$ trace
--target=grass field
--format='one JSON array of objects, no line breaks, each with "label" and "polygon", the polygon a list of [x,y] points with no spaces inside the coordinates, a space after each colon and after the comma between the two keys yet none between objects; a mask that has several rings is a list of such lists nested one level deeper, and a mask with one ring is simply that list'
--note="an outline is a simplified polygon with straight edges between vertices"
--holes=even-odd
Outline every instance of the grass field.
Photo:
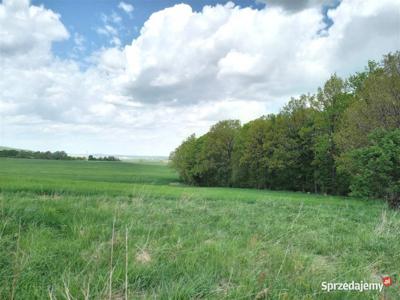
[{"label": "grass field", "polygon": [[[0,299],[126,299],[225,299],[400,299],[400,288],[396,277],[400,271],[400,214],[387,209],[386,205],[378,201],[282,192],[239,189],[189,187],[179,184],[177,175],[165,165],[116,162],[52,161],[13,159],[0,159]],[[381,275],[391,275],[396,283],[382,292],[325,292],[321,290],[321,282],[380,282]]]}]

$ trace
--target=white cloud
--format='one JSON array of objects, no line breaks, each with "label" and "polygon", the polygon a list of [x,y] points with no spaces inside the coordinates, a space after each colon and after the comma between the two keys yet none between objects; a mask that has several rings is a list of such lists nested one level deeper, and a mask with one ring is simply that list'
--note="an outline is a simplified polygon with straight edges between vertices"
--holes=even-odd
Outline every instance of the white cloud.
[{"label": "white cloud", "polygon": [[101,15],[101,20],[103,24],[109,24],[120,25],[122,21],[122,19],[120,15],[114,11],[112,11],[112,13],[108,15],[103,13]]},{"label": "white cloud", "polygon": [[[182,4],[154,13],[144,25],[138,37],[125,47],[113,39],[118,37],[118,26],[108,18],[101,28],[113,47],[101,49],[91,54],[91,66],[82,71],[77,61],[60,59],[52,56],[51,43],[68,38],[68,33],[57,14],[47,9],[31,5],[26,1],[6,1],[0,5],[0,48],[2,59],[0,82],[0,112],[3,131],[0,144],[39,149],[64,149],[71,152],[101,152],[135,154],[166,154],[191,132],[204,133],[212,123],[224,118],[236,118],[247,121],[269,112],[277,111],[290,97],[301,93],[312,92],[333,72],[345,75],[361,69],[369,59],[380,59],[381,55],[399,48],[399,2],[394,0],[343,1],[336,9],[329,10],[329,16],[335,22],[323,35],[317,34],[325,27],[320,10],[312,7],[289,14],[279,7],[260,10],[236,7],[232,4],[205,7],[201,12],[195,12],[187,5]],[[75,46],[83,45],[82,37],[74,34]]]},{"label": "white cloud", "polygon": [[131,16],[131,15],[134,10],[134,6],[128,3],[122,1],[122,2],[119,3],[118,8],[119,8],[129,15]]},{"label": "white cloud", "polygon": [[147,103],[167,102],[185,104],[211,100],[238,99],[247,99],[266,102],[313,90],[334,71],[344,75],[363,67],[369,59],[379,59],[381,55],[398,47],[399,9],[399,2],[391,0],[383,1],[345,1],[338,7],[328,13],[335,24],[323,35],[319,34],[325,27],[320,9],[309,8],[292,14],[287,14],[279,8],[271,8],[262,10],[234,7],[232,3],[224,6],[206,7],[200,12],[193,12],[189,5],[182,4],[154,13],[144,25],[138,38],[125,49],[128,61],[128,69],[130,80],[127,85],[129,93],[135,100]]},{"label": "white cloud", "polygon": [[86,50],[85,44],[86,40],[84,36],[76,32],[74,34],[74,44],[75,44],[72,51],[73,51],[72,56],[75,57]]},{"label": "white cloud", "polygon": [[326,43],[329,45],[331,53],[331,62],[330,69],[342,73],[347,74],[354,71],[361,66],[366,64],[369,59],[379,59],[384,54],[390,51],[400,50],[400,2],[391,0],[370,1],[356,0],[351,1],[343,1],[341,5],[335,10],[330,10],[328,13],[334,22],[334,26],[330,28]]},{"label": "white cloud", "polygon": [[[316,32],[322,27],[321,15],[316,10],[309,10],[290,16],[283,14],[279,9],[263,10],[241,9],[230,4],[226,6],[206,7],[199,13],[193,12],[189,6],[182,4],[153,14],[143,27],[140,36],[125,50],[128,58],[128,69],[131,80],[128,86],[131,95],[139,101],[148,102],[174,102],[184,103],[242,97],[246,95],[247,99],[267,101],[272,98],[295,93],[321,75],[326,77],[326,70],[314,67],[313,69],[322,71],[307,77],[300,73],[295,72],[299,70],[292,64],[315,65],[319,64],[314,57],[310,57],[307,50],[309,42],[316,36]],[[295,86],[282,90],[280,85],[275,83],[278,76],[299,83]],[[303,52],[299,52],[299,46]]]},{"label": "white cloud", "polygon": [[19,0],[5,0],[0,6],[0,54],[4,59],[22,54],[26,55],[28,54],[45,59],[49,53],[52,42],[67,39],[69,35],[65,27],[60,21],[60,16],[53,12],[42,7],[33,6],[29,6],[29,1]]},{"label": "white cloud", "polygon": [[122,19],[120,15],[114,12],[113,11],[110,17],[112,22],[116,23],[117,24],[122,22]]},{"label": "white cloud", "polygon": [[96,32],[100,35],[102,35],[108,38],[109,39],[108,41],[110,45],[114,47],[115,46],[120,47],[121,43],[119,29],[122,29],[123,27],[121,24],[121,18],[114,12],[109,16],[102,14],[101,18],[103,25],[96,28]]}]

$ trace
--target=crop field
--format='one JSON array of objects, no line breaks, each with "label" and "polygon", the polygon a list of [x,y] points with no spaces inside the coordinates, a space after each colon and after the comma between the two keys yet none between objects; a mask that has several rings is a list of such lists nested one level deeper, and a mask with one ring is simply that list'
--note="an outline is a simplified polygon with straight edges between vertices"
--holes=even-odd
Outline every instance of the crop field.
[{"label": "crop field", "polygon": [[[189,187],[180,183],[175,172],[163,164],[115,162],[53,161],[1,158],[0,163],[0,299],[263,299],[400,299],[400,289],[397,277],[400,271],[400,215],[379,201],[289,192],[227,188],[209,188]],[[326,292],[321,289],[321,282],[381,282],[381,276],[393,277],[394,284],[381,291],[336,291]]]}]

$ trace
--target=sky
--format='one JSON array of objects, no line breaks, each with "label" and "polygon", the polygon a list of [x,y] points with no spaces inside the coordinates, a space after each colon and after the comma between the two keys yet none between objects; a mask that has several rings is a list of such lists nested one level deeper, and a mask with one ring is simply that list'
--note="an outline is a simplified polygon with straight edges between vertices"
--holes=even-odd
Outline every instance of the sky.
[{"label": "sky", "polygon": [[239,119],[244,123],[266,114],[278,112],[291,97],[314,92],[334,73],[344,77],[357,71],[362,71],[369,59],[380,60],[383,55],[400,49],[400,0],[261,0],[213,1],[135,0],[5,0],[0,3],[0,145],[33,150],[63,150],[73,154],[167,155],[192,133],[204,134],[212,124],[224,119]]}]

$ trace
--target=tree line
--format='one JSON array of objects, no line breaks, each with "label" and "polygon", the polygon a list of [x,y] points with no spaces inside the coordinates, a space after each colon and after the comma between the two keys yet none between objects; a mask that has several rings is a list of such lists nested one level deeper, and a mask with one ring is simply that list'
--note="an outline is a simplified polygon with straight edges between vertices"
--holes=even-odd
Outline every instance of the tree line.
[{"label": "tree line", "polygon": [[114,156],[112,156],[96,157],[92,155],[89,155],[88,157],[88,161],[120,161],[120,159]]},{"label": "tree line", "polygon": [[170,155],[171,164],[178,172],[182,180],[189,184],[203,186],[220,186],[299,191],[339,195],[349,195],[387,199],[391,206],[400,207],[400,52],[386,54],[380,62],[370,61],[364,71],[355,73],[344,80],[334,73],[316,93],[293,98],[276,114],[267,115],[243,125],[237,120],[223,120],[212,126],[208,133],[199,137],[191,135],[178,147]]},{"label": "tree line", "polygon": [[35,159],[58,160],[78,160],[99,161],[121,161],[117,157],[113,156],[96,157],[92,155],[89,155],[88,158],[84,157],[80,157],[70,156],[64,151],[54,151],[56,152],[46,151],[44,152],[38,151],[18,150],[16,149],[7,149],[3,150],[0,150],[0,157],[16,158]]},{"label": "tree line", "polygon": [[84,160],[87,158],[83,157],[74,157],[70,156],[64,151],[54,151],[56,152],[46,151],[45,152],[37,151],[20,150],[12,149],[8,149],[6,150],[0,150],[0,157],[17,158],[36,159],[59,160]]}]

